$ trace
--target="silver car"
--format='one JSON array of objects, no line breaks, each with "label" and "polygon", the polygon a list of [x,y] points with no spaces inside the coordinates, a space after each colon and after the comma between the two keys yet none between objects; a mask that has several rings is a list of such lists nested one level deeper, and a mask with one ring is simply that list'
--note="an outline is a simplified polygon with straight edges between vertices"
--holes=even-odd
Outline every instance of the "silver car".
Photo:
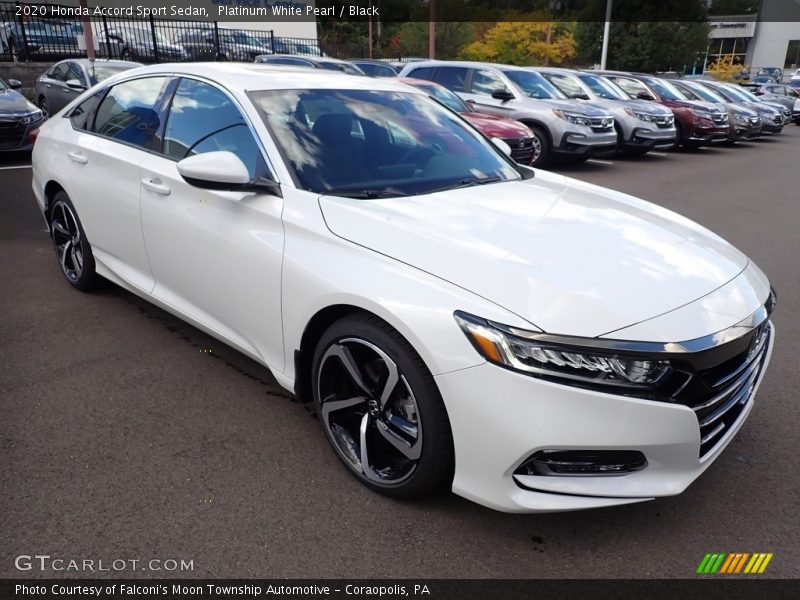
[{"label": "silver car", "polygon": [[46,115],[55,114],[84,91],[111,76],[123,71],[141,66],[141,63],[128,61],[99,59],[95,60],[83,59],[68,59],[56,63],[36,80],[35,87],[36,100],[39,107]]},{"label": "silver car", "polygon": [[480,112],[493,114],[517,120],[528,126],[534,133],[534,153],[533,166],[543,166],[555,155],[584,159],[596,154],[603,154],[616,151],[617,139],[613,117],[607,109],[569,99],[541,75],[528,69],[514,66],[460,61],[423,61],[407,64],[398,76],[435,81],[456,93]]},{"label": "silver car", "polygon": [[648,101],[633,98],[609,79],[597,74],[557,68],[536,67],[531,69],[540,73],[567,96],[572,99],[587,101],[610,112],[614,118],[618,151],[625,151],[643,154],[655,148],[671,147],[675,144],[677,135],[672,111],[668,108]]}]

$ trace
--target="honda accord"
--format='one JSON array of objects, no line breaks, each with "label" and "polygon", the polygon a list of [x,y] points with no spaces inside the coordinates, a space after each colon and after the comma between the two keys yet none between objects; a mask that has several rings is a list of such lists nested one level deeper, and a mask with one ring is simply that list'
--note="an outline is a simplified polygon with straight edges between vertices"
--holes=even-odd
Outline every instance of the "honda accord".
[{"label": "honda accord", "polygon": [[673,212],[631,196],[514,163],[505,144],[492,142],[424,92],[389,80],[260,65],[199,63],[142,67],[116,75],[78,97],[42,126],[33,154],[33,191],[51,236],[59,269],[70,287],[89,291],[102,277],[160,306],[268,367],[280,384],[314,406],[324,433],[345,469],[369,488],[394,497],[413,497],[444,487],[488,507],[511,512],[558,511],[627,504],[680,493],[720,455],[750,413],[774,345],[773,294],[766,276],[746,256],[706,229]]}]

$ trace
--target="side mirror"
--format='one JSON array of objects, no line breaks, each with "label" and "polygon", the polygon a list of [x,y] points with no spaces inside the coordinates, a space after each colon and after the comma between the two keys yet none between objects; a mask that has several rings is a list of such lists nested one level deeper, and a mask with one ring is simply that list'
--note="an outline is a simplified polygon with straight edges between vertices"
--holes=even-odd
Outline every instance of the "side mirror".
[{"label": "side mirror", "polygon": [[511,157],[512,150],[510,146],[506,142],[500,138],[496,137],[492,137],[491,141],[494,145],[497,148],[507,156]]},{"label": "side mirror", "polygon": [[79,80],[75,79],[70,79],[66,81],[66,84],[70,89],[82,91],[87,89]]},{"label": "side mirror", "polygon": [[650,101],[654,100],[654,98],[649,92],[645,91],[640,91],[636,93],[636,98]]},{"label": "side mirror", "polygon": [[569,93],[569,98],[573,99],[584,100],[588,100],[590,99],[588,95],[582,92],[574,92],[570,94]]},{"label": "side mirror", "polygon": [[764,95],[764,91],[760,89],[754,92],[754,95],[759,96]]},{"label": "side mirror", "polygon": [[186,182],[193,186],[205,189],[227,191],[259,191],[282,197],[280,186],[277,182],[262,179],[253,183],[247,168],[240,158],[230,151],[217,151],[200,154],[185,158],[177,163],[177,170]]},{"label": "side mirror", "polygon": [[20,89],[22,86],[22,82],[18,80],[14,79],[9,79],[8,82],[9,87],[14,90]]},{"label": "side mirror", "polygon": [[504,88],[500,88],[502,89],[497,89],[492,92],[491,96],[495,99],[500,100],[504,102],[514,99],[515,97],[510,91]]}]

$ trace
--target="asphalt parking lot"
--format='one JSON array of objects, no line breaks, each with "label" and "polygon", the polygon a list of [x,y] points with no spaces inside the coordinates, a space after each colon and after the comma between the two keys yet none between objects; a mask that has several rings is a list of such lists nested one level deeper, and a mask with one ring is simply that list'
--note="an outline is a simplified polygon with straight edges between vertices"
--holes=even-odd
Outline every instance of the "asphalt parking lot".
[{"label": "asphalt parking lot", "polygon": [[[742,249],[769,275],[778,293],[777,342],[772,363],[748,422],[716,463],[681,496],[620,508],[550,515],[505,515],[449,495],[418,502],[401,502],[378,496],[357,483],[338,462],[309,411],[281,390],[266,369],[116,286],[90,295],[73,292],[62,278],[30,189],[29,156],[0,157],[0,545],[0,577],[59,576],[55,571],[17,571],[13,558],[24,553],[79,559],[192,559],[194,570],[165,574],[196,577],[307,577],[500,578],[691,577],[706,552],[774,552],[766,577],[800,577],[800,473],[798,469],[800,317],[800,127],[789,125],[781,136],[755,143],[695,151],[598,160],[559,169],[562,173],[649,199],[704,224]],[[164,576],[164,572],[127,570],[119,576]]]}]

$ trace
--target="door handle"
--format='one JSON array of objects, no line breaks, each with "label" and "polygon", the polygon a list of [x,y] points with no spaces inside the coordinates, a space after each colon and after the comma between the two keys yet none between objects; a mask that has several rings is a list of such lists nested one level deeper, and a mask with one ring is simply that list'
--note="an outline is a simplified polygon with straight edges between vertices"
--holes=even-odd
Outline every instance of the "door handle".
[{"label": "door handle", "polygon": [[72,151],[68,153],[69,158],[74,162],[80,164],[88,164],[88,157],[79,152]]},{"label": "door handle", "polygon": [[46,84],[47,89],[48,88],[52,88],[52,84],[48,84],[50,83]]},{"label": "door handle", "polygon": [[154,180],[146,177],[141,180],[143,186],[151,191],[160,195],[166,196],[170,195],[171,191],[169,187],[161,183],[158,179]]}]

